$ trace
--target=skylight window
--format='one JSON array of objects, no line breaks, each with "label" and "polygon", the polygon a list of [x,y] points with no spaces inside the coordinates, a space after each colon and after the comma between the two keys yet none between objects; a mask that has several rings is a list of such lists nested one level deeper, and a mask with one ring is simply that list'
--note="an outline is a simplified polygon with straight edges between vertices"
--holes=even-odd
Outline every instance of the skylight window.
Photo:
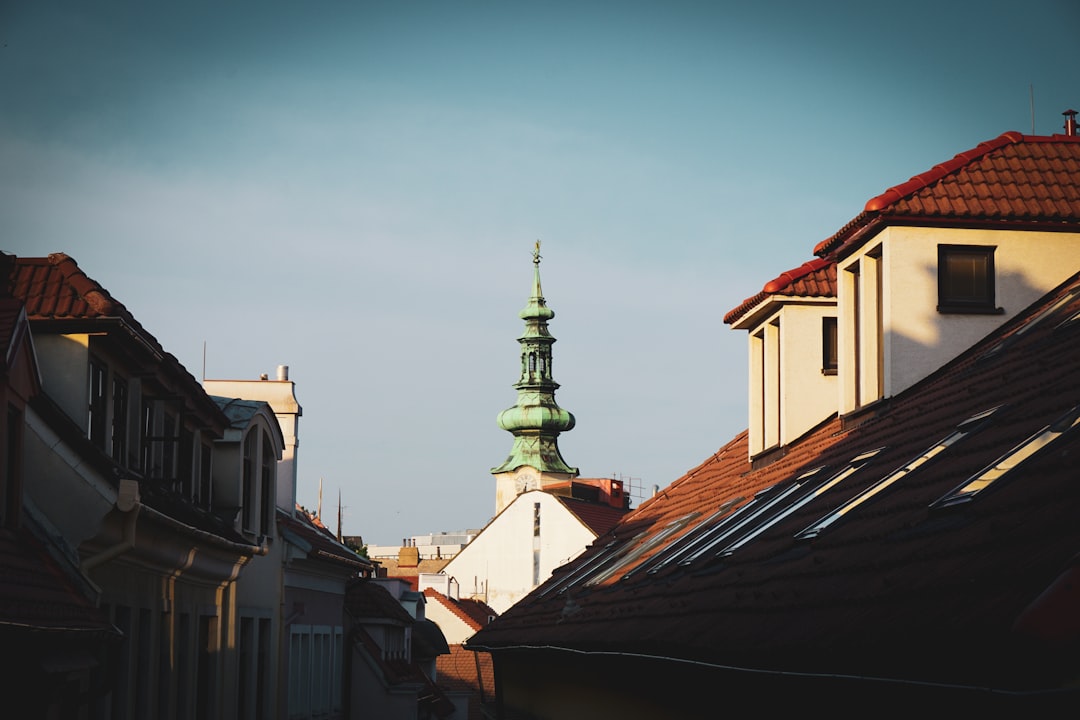
[{"label": "skylight window", "polygon": [[999,406],[973,416],[961,423],[954,431],[919,455],[846,503],[842,505],[795,536],[799,539],[812,539],[850,512],[873,498],[930,461],[956,443],[982,428],[990,418],[1000,407]]},{"label": "skylight window", "polygon": [[653,536],[635,545],[627,552],[623,554],[608,567],[584,583],[589,586],[597,585],[612,577],[625,567],[638,559],[672,535],[679,531],[691,521],[701,514],[694,512],[668,524],[665,528]]},{"label": "skylight window", "polygon": [[714,523],[727,514],[731,512],[733,508],[746,498],[739,496],[725,502],[714,512],[698,523],[696,527],[677,540],[670,544],[668,548],[656,555],[651,563],[642,565],[628,573],[624,578],[628,577],[642,569],[646,569],[649,575],[654,574],[671,563],[679,559],[688,549],[692,547],[706,534],[714,528]]},{"label": "skylight window", "polygon": [[[721,557],[727,557],[754,539],[771,527],[793,514],[813,500],[821,496],[866,465],[870,460],[881,452],[885,448],[879,448],[861,454],[852,459],[844,468],[819,484],[815,485],[801,497],[781,510],[776,514],[731,543],[717,554]],[[803,482],[799,484],[805,485],[809,483]],[[812,476],[804,479],[811,480]],[[817,474],[816,470],[813,475]]]},{"label": "skylight window", "polygon": [[[988,359],[997,355],[1009,345],[1037,326],[1049,317],[1055,315],[1060,309],[1080,296],[1080,286],[1071,290],[1010,335],[1001,340],[984,352],[981,358]],[[1058,327],[1065,325],[1075,320],[1080,313],[1074,313],[1059,324]]]},{"label": "skylight window", "polygon": [[720,546],[736,533],[740,532],[753,522],[784,501],[799,489],[801,483],[822,470],[818,468],[802,475],[794,484],[780,490],[774,486],[761,493],[731,516],[719,524],[710,532],[703,535],[690,547],[685,548],[678,565],[686,566]]},{"label": "skylight window", "polygon": [[933,503],[930,507],[946,507],[969,502],[979,493],[1003,478],[1010,472],[1073,429],[1080,425],[1080,405],[1077,405],[1050,425],[1046,426],[1000,457],[989,466],[974,475],[961,485],[943,497]]}]

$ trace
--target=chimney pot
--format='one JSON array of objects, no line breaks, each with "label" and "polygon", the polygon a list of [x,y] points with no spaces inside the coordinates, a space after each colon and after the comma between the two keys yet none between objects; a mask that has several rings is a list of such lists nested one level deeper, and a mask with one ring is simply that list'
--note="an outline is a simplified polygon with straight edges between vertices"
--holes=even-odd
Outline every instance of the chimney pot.
[{"label": "chimney pot", "polygon": [[278,365],[277,368],[277,381],[286,381],[289,379],[288,374],[289,369],[287,365]]},{"label": "chimney pot", "polygon": [[1077,136],[1077,123],[1076,119],[1077,111],[1070,109],[1062,113],[1066,118],[1064,127],[1066,136]]}]

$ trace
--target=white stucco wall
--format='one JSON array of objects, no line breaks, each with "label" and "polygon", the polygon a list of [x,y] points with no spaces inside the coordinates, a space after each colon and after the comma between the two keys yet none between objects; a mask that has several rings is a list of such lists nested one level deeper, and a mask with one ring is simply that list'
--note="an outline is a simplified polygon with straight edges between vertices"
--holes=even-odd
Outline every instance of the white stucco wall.
[{"label": "white stucco wall", "polygon": [[[884,397],[892,396],[919,381],[1031,304],[1080,269],[1080,234],[1046,232],[906,227],[889,227],[838,265],[838,289],[843,316],[849,316],[852,308],[852,276],[847,270],[880,247],[881,255]],[[938,313],[938,244],[995,246],[995,304],[1004,312],[997,314]],[[844,413],[856,408],[852,387],[854,355],[850,318],[842,316],[840,332],[840,372],[842,376],[841,408]],[[862,332],[864,359],[873,354],[871,332]],[[873,302],[866,291],[862,297],[864,304]],[[863,372],[864,380],[874,372]],[[864,311],[864,319],[872,314]]]},{"label": "white stucco wall", "polygon": [[[580,554],[595,537],[556,497],[541,491],[532,491],[521,494],[486,526],[476,538],[446,565],[444,572],[458,580],[461,597],[481,599],[500,614],[537,586],[534,581],[534,546],[539,564],[539,583],[544,582],[555,569]],[[537,502],[540,506],[540,534],[538,542],[534,542],[534,506]]]}]

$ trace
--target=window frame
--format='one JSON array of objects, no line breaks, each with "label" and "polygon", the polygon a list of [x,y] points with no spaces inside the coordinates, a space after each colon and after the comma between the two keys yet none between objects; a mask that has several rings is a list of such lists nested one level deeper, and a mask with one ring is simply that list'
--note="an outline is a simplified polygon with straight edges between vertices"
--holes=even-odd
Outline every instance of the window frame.
[{"label": "window frame", "polygon": [[[937,312],[944,314],[999,314],[1004,312],[1002,308],[996,307],[996,279],[995,256],[997,245],[972,245],[938,244],[938,297]],[[979,256],[985,263],[985,291],[981,297],[961,297],[950,291],[949,285],[951,276],[948,270],[948,261],[951,256]]]},{"label": "window frame", "polygon": [[834,316],[823,316],[822,321],[822,356],[821,371],[823,375],[830,376],[837,375],[839,363],[838,343],[839,335],[838,317]]}]

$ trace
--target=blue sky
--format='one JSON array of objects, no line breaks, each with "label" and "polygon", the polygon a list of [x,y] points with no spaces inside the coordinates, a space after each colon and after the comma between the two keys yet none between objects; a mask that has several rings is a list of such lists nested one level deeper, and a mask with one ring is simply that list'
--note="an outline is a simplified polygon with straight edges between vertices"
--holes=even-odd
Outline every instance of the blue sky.
[{"label": "blue sky", "polygon": [[287,363],[302,406],[299,501],[314,507],[321,477],[327,517],[341,489],[346,531],[381,545],[415,534],[484,526],[495,507],[491,469],[509,453],[511,437],[495,425],[496,414],[516,400],[518,318],[530,288],[532,243],[542,240],[544,290],[554,318],[556,398],[579,422],[560,442],[565,458],[586,476],[625,476],[662,487],[705,459],[746,424],[745,337],[722,324],[723,315],[777,274],[812,258],[812,247],[856,216],[868,198],[1005,131],[1059,133],[1064,109],[1080,106],[1076,68],[1080,7],[1071,0],[1033,0],[1020,9],[1003,2],[812,3],[332,1],[254,3],[40,2],[0,3],[0,250],[26,256],[65,251],[124,304],[197,377],[220,378],[252,378]]}]

